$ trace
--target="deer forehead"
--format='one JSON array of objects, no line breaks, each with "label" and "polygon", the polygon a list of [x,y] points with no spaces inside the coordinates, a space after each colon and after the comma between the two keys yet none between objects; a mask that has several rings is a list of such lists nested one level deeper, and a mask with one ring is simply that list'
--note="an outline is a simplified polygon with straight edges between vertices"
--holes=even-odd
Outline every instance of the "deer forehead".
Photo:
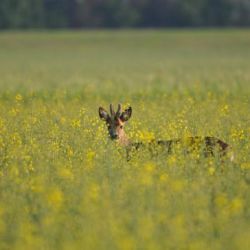
[{"label": "deer forehead", "polygon": [[120,120],[122,119],[116,118],[112,119],[108,122],[114,126],[119,126],[124,124],[125,123]]}]

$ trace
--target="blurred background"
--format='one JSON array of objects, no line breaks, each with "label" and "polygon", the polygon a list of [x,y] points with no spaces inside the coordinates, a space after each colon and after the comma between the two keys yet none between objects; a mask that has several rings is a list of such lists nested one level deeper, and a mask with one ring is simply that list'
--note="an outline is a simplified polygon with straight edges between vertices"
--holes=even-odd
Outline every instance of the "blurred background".
[{"label": "blurred background", "polygon": [[0,0],[0,29],[21,29],[40,28],[44,29],[57,28],[99,28],[144,27],[201,27],[250,26],[250,0],[191,0],[187,1],[177,0]]}]

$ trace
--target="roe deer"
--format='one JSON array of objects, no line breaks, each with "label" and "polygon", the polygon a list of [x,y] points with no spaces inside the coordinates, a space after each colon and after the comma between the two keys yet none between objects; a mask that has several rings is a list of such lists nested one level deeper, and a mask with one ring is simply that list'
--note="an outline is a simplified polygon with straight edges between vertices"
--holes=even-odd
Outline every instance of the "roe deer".
[{"label": "roe deer", "polygon": [[[154,140],[149,142],[150,148],[154,147],[158,145],[163,148],[167,153],[171,153],[174,146],[178,144],[183,144],[187,148],[184,152],[192,152],[192,150],[199,148],[201,149],[205,157],[211,156],[215,156],[217,151],[220,157],[229,156],[230,160],[233,161],[234,157],[232,153],[231,148],[227,143],[215,137],[209,136],[203,136],[205,137],[197,136],[192,137],[167,140]],[[99,115],[102,120],[106,122],[108,129],[109,135],[112,140],[116,140],[119,144],[126,147],[127,153],[127,160],[131,159],[130,158],[129,152],[134,149],[136,150],[145,144],[141,142],[132,142],[126,135],[124,129],[124,125],[130,118],[132,114],[132,109],[133,108],[129,107],[122,112],[121,104],[118,104],[118,108],[116,112],[114,111],[112,103],[110,105],[110,114],[103,108],[99,106]]]}]

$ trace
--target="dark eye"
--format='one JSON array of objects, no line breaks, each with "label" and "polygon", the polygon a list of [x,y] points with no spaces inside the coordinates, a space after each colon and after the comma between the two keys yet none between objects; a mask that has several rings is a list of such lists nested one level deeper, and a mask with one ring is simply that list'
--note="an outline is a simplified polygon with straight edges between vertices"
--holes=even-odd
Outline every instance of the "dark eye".
[{"label": "dark eye", "polygon": [[120,129],[124,128],[122,127],[124,126],[120,125]]}]

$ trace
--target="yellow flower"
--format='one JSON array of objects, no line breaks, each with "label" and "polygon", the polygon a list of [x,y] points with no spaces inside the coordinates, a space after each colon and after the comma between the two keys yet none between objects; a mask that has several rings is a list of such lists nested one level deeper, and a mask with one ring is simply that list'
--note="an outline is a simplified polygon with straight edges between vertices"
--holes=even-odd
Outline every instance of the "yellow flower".
[{"label": "yellow flower", "polygon": [[152,176],[147,173],[145,173],[141,175],[141,184],[145,186],[151,186],[153,184],[153,180]]},{"label": "yellow flower", "polygon": [[167,164],[172,165],[176,163],[177,161],[176,157],[173,153],[173,155],[168,156],[167,160]]},{"label": "yellow flower", "polygon": [[214,167],[210,167],[209,166],[208,171],[210,175],[214,175],[215,173],[215,168]]},{"label": "yellow flower", "polygon": [[155,168],[155,164],[151,162],[149,162],[144,165],[144,170],[149,173],[152,173],[153,172]]},{"label": "yellow flower", "polygon": [[240,167],[241,167],[242,170],[249,170],[250,168],[250,162],[246,162],[242,163]]},{"label": "yellow flower", "polygon": [[9,111],[10,115],[15,116],[20,113],[20,110],[17,108],[13,108]]},{"label": "yellow flower", "polygon": [[65,117],[61,117],[60,120],[61,124],[64,124],[66,122],[66,118]]},{"label": "yellow flower", "polygon": [[226,195],[224,194],[219,194],[215,199],[215,201],[216,205],[220,208],[225,207],[228,203],[228,199]]},{"label": "yellow flower", "polygon": [[100,188],[98,184],[94,183],[92,183],[89,188],[88,195],[88,196],[91,200],[96,201],[98,199],[100,192]]},{"label": "yellow flower", "polygon": [[240,213],[242,211],[244,203],[242,199],[240,198],[236,198],[238,197],[234,198],[231,202],[230,210],[232,214],[235,214],[233,215]]},{"label": "yellow flower", "polygon": [[83,107],[82,107],[79,112],[80,113],[80,117],[84,116],[85,112],[86,114],[86,109]]},{"label": "yellow flower", "polygon": [[150,132],[145,130],[146,131],[138,131],[138,136],[140,140],[145,141],[151,141],[155,139],[155,137],[154,133]]},{"label": "yellow flower", "polygon": [[123,236],[119,238],[118,245],[118,249],[123,250],[131,250],[136,249],[136,245],[132,234],[128,234],[126,235],[121,235]]},{"label": "yellow flower", "polygon": [[53,188],[55,189],[51,190],[47,197],[48,202],[50,206],[56,209],[60,207],[62,205],[63,199],[63,194],[61,190],[57,188]]},{"label": "yellow flower", "polygon": [[15,99],[18,103],[19,102],[23,100],[23,98],[21,94],[17,94],[15,97]]},{"label": "yellow flower", "polygon": [[64,167],[63,167],[59,169],[58,174],[59,176],[65,179],[71,180],[75,177],[74,176],[72,172],[71,169]]},{"label": "yellow flower", "polygon": [[73,149],[69,147],[67,151],[67,153],[68,157],[72,157],[74,154],[74,153]]},{"label": "yellow flower", "polygon": [[233,141],[237,141],[245,139],[244,138],[244,130],[240,128],[235,128],[231,129],[231,135],[233,139]]},{"label": "yellow flower", "polygon": [[164,173],[162,174],[161,174],[159,179],[161,183],[163,183],[167,182],[168,178],[169,178],[168,174]]},{"label": "yellow flower", "polygon": [[96,156],[96,152],[91,150],[89,150],[86,155],[87,160],[88,162],[92,162],[95,156]]},{"label": "yellow flower", "polygon": [[174,180],[173,182],[172,180],[171,186],[174,192],[180,192],[184,190],[186,183],[184,180]]},{"label": "yellow flower", "polygon": [[74,119],[76,120],[72,120],[71,126],[75,128],[80,128],[81,126],[81,121],[79,120]]},{"label": "yellow flower", "polygon": [[229,107],[227,104],[225,105],[221,108],[221,112],[222,116],[224,116],[228,115],[229,111]]}]

